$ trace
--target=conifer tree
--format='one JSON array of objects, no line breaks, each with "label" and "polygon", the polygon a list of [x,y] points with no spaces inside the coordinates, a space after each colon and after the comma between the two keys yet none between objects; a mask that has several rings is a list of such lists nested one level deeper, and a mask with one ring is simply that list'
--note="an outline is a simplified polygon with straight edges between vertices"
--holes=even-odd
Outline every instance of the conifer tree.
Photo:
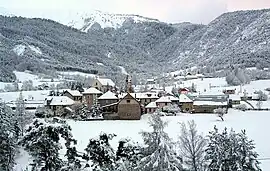
[{"label": "conifer tree", "polygon": [[144,157],[139,161],[138,166],[135,170],[144,171],[181,171],[183,170],[182,165],[182,158],[178,157],[174,148],[174,145],[172,141],[168,135],[164,130],[168,123],[163,121],[162,120],[159,116],[155,114],[151,116],[149,123],[150,127],[154,130],[151,132],[146,132],[144,131],[140,133],[142,136],[145,146],[142,150],[141,152]]},{"label": "conifer tree", "polygon": [[223,132],[219,133],[217,128],[215,126],[214,131],[210,131],[209,139],[209,143],[206,149],[206,154],[205,159],[209,162],[208,170],[215,171],[232,171],[230,170],[239,171],[262,171],[259,167],[259,163],[257,159],[258,155],[254,150],[255,146],[252,140],[248,140],[244,130],[242,133],[235,133],[232,129],[229,134],[226,127]]},{"label": "conifer tree", "polygon": [[15,163],[15,159],[14,158],[16,154],[17,150],[17,137],[15,133],[14,114],[10,107],[6,106],[1,100],[0,103],[0,170],[12,170],[13,167]]},{"label": "conifer tree", "polygon": [[115,163],[116,159],[114,150],[113,149],[110,145],[109,141],[113,139],[116,135],[115,134],[111,134],[101,133],[99,136],[99,138],[94,138],[90,139],[89,144],[88,144],[86,149],[85,150],[87,153],[87,157],[85,158],[89,158],[93,163],[92,167],[94,171],[111,171],[115,169]]},{"label": "conifer tree", "polygon": [[71,156],[74,154],[74,150],[73,145],[76,144],[76,140],[72,136],[70,127],[64,124],[63,125],[46,123],[41,120],[37,119],[26,129],[26,133],[22,139],[19,144],[23,146],[26,151],[33,157],[32,169],[35,170],[54,171],[60,170],[64,164],[62,160],[59,156],[59,151],[62,147],[60,141],[61,136],[65,140],[65,144],[67,151],[68,162],[72,164],[76,162],[75,156]]}]

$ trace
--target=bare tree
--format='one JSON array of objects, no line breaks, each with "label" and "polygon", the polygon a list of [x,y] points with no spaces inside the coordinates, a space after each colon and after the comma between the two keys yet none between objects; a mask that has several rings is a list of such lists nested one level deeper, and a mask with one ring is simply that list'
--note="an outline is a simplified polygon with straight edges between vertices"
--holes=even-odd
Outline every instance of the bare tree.
[{"label": "bare tree", "polygon": [[218,117],[221,118],[222,121],[224,121],[224,114],[228,113],[227,112],[227,109],[225,108],[218,108],[214,110],[214,113],[217,114]]},{"label": "bare tree", "polygon": [[179,144],[180,152],[186,165],[189,167],[190,171],[202,171],[204,168],[204,153],[207,142],[205,138],[202,135],[198,134],[194,120],[190,121],[189,121],[187,127],[185,123],[181,123],[181,128],[180,126],[181,131],[181,135],[179,137]]}]

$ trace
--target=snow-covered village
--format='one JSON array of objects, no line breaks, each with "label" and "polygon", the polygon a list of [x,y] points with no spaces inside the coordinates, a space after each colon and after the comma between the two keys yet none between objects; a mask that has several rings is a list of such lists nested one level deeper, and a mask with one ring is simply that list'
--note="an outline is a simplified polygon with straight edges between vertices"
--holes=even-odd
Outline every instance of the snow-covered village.
[{"label": "snow-covered village", "polygon": [[[270,129],[270,71],[269,52],[270,4],[262,0],[237,3],[226,0],[207,0],[203,3],[192,0],[190,5],[181,0],[177,1],[169,0],[165,2],[128,0],[119,2],[103,0],[98,3],[93,0],[41,1],[27,0],[13,2],[0,2],[0,157],[0,171],[188,171],[270,171],[270,137],[266,131]],[[56,4],[54,8],[47,4]]]}]

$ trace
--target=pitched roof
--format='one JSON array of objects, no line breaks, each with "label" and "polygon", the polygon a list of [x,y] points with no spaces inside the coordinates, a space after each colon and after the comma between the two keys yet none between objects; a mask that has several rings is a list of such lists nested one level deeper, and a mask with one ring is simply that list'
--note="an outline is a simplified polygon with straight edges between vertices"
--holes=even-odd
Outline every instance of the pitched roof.
[{"label": "pitched roof", "polygon": [[152,102],[148,104],[145,108],[157,108],[156,102]]},{"label": "pitched roof", "polygon": [[107,92],[98,98],[98,100],[114,100],[115,98],[115,100],[119,98],[115,96],[117,95],[116,94],[111,92],[112,91],[107,91]]},{"label": "pitched roof", "polygon": [[179,99],[173,96],[166,96],[172,101],[179,101]]},{"label": "pitched roof", "polygon": [[111,86],[115,86],[115,84],[111,79],[105,78],[97,78],[97,80],[102,84],[100,85],[106,86],[107,85]]},{"label": "pitched roof", "polygon": [[50,105],[53,106],[66,106],[73,105],[74,103],[74,101],[68,97],[66,96],[53,96],[51,99],[51,101]]},{"label": "pitched roof", "polygon": [[65,91],[69,93],[73,96],[82,96],[82,94],[77,90],[67,90]]},{"label": "pitched roof", "polygon": [[225,106],[229,104],[227,102],[223,102],[211,101],[196,101],[196,99],[193,103],[193,105],[198,106]]},{"label": "pitched roof", "polygon": [[186,103],[193,102],[188,96],[184,94],[180,94],[179,98],[179,102],[182,103]]},{"label": "pitched roof", "polygon": [[239,95],[234,94],[230,94],[229,96],[229,100],[230,99],[234,101],[241,101],[241,96]]},{"label": "pitched roof", "polygon": [[169,97],[170,96],[164,96],[160,97],[157,101],[156,99],[156,103],[171,103],[172,102]]},{"label": "pitched roof", "polygon": [[84,91],[83,94],[102,94],[102,92],[95,88],[91,87],[90,88]]},{"label": "pitched roof", "polygon": [[[157,93],[149,92],[145,93],[130,93],[130,95],[137,99],[157,99],[159,98]],[[119,95],[120,98],[124,98],[127,94],[128,93],[123,93]]]},{"label": "pitched roof", "polygon": [[136,98],[131,95],[131,93],[126,93],[126,94],[121,100],[119,103],[123,100],[127,98],[132,98],[139,103],[139,102]]}]

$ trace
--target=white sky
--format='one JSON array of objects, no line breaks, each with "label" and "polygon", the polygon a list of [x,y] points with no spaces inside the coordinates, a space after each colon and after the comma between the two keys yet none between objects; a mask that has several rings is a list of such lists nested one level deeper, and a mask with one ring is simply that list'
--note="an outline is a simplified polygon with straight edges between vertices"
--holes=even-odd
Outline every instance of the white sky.
[{"label": "white sky", "polygon": [[38,17],[39,13],[43,12],[51,13],[47,11],[55,11],[50,14],[54,16],[56,11],[60,11],[57,13],[66,12],[70,10],[75,11],[100,10],[106,12],[114,13],[137,14],[144,16],[158,19],[162,21],[171,22],[180,22],[187,21],[195,23],[202,23],[206,24],[221,14],[228,11],[242,10],[251,9],[255,9],[270,8],[270,0],[0,0],[0,7],[9,10],[13,12],[15,11],[20,14],[22,13]]}]

